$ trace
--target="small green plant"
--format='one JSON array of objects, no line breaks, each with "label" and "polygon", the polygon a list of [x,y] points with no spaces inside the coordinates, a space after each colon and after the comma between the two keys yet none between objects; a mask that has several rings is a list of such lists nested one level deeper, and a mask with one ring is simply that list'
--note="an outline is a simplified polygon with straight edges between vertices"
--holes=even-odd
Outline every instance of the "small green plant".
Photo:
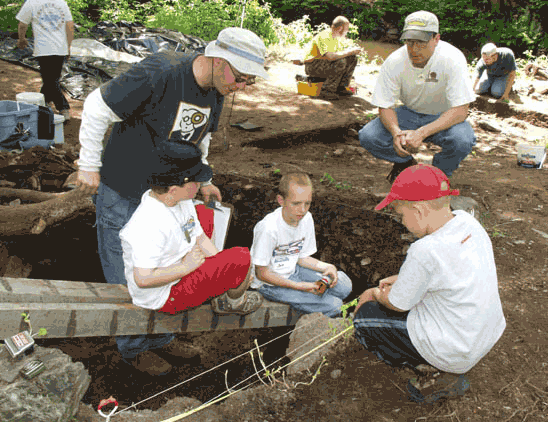
[{"label": "small green plant", "polygon": [[[268,369],[264,362],[262,358],[263,352],[260,351],[258,343],[255,338],[254,341],[257,351],[258,358],[260,362],[266,377],[269,381],[272,387],[278,381],[274,376],[281,370],[279,367],[274,369],[272,372]],[[259,372],[255,362],[253,351],[254,350],[250,350],[249,352],[251,356],[252,362],[256,373],[259,378],[263,384],[268,385],[259,375]]]},{"label": "small green plant", "polygon": [[329,182],[328,183],[328,186],[332,184],[333,183],[335,183],[335,179],[328,173],[324,173],[324,175],[320,178],[320,182],[322,183],[325,181]]},{"label": "small green plant", "polygon": [[504,237],[508,236],[502,231],[500,231],[496,228],[493,228],[491,232],[491,236],[494,238],[499,237]]},{"label": "small green plant", "polygon": [[338,182],[328,173],[324,173],[324,175],[320,178],[320,182],[323,183],[323,182],[327,182],[328,187],[329,186],[333,185],[336,189],[351,189],[352,186],[350,182]]},{"label": "small green plant", "polygon": [[47,335],[47,330],[44,328],[40,328],[38,332],[33,336],[32,333],[32,327],[30,319],[30,314],[25,313],[21,313],[21,317],[22,316],[24,321],[29,327],[29,335],[30,335],[34,337],[35,336],[43,336]]}]

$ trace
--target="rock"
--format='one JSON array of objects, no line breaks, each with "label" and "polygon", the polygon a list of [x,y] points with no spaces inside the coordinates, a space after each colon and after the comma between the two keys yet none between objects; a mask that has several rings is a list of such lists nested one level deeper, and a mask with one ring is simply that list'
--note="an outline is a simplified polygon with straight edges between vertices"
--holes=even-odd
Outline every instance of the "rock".
[{"label": "rock", "polygon": [[287,367],[287,375],[295,374],[308,369],[314,373],[323,357],[331,351],[335,345],[335,341],[330,342],[303,358],[299,358],[345,329],[347,328],[342,318],[330,318],[320,313],[305,314],[299,319],[290,337],[289,345],[286,350],[286,354],[291,360],[292,364]]},{"label": "rock", "polygon": [[331,372],[330,377],[333,379],[338,379],[342,375],[342,371],[340,369],[336,369]]},{"label": "rock", "polygon": [[[43,348],[35,345],[35,351],[30,355],[15,361],[5,350],[0,356],[0,372],[3,376],[0,382],[0,421],[5,422],[19,422],[23,421],[42,422],[61,422],[70,421],[78,410],[80,402],[90,383],[90,377],[81,362],[73,362],[71,357],[56,349]],[[19,373],[19,369],[29,361],[39,359],[45,364],[46,370],[30,380],[26,380]]]},{"label": "rock", "polygon": [[362,260],[360,262],[361,265],[364,266],[370,265],[372,263],[372,259],[368,257],[364,257],[366,258],[362,258]]},{"label": "rock", "polygon": [[501,127],[497,124],[493,122],[485,120],[481,120],[478,122],[478,126],[485,130],[487,130],[493,132],[499,133],[502,131]]},{"label": "rock", "polygon": [[452,210],[461,210],[465,211],[469,213],[479,220],[480,209],[477,201],[472,198],[460,196],[451,197],[450,205]]}]

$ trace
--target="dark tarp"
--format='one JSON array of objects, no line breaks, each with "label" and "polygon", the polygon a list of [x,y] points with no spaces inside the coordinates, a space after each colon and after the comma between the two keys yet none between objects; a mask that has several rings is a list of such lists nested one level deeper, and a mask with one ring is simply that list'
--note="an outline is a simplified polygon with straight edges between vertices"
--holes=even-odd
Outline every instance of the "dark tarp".
[{"label": "dark tarp", "polygon": [[[107,22],[101,22],[90,29],[84,38],[93,39],[116,51],[123,52],[137,57],[142,58],[159,51],[169,50],[174,51],[184,51],[188,49],[203,52],[207,42],[197,37],[183,34],[177,31],[160,28],[146,28],[141,24],[121,21],[117,23]],[[130,68],[133,64],[122,61],[112,61],[101,57],[85,56],[72,56],[64,63],[61,80],[61,85],[68,95],[75,99],[84,100],[88,94],[103,83],[115,77]],[[38,61],[32,57],[33,45],[33,39],[29,37],[29,47],[23,51],[17,48],[17,34],[9,33],[0,31],[0,59],[39,71]]]}]

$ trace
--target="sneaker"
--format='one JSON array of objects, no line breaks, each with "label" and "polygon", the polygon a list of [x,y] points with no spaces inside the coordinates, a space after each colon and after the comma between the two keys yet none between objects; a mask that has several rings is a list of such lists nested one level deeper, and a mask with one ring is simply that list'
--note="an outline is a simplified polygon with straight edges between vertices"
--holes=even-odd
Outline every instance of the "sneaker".
[{"label": "sneaker", "polygon": [[136,369],[141,372],[146,373],[151,376],[156,376],[163,375],[169,373],[172,369],[172,365],[152,351],[146,351],[138,354],[131,362],[132,366]]},{"label": "sneaker", "polygon": [[320,93],[317,98],[325,100],[332,101],[339,100],[339,96],[335,93],[329,92],[325,91],[327,92],[320,92]]},{"label": "sneaker", "polygon": [[246,291],[244,294],[244,298],[240,305],[233,307],[228,300],[225,293],[212,299],[211,304],[212,309],[216,314],[223,315],[233,314],[240,315],[247,315],[259,309],[263,301],[263,296],[259,292],[253,291]]},{"label": "sneaker", "polygon": [[431,404],[443,399],[448,399],[464,395],[466,391],[470,388],[470,382],[467,376],[463,374],[442,373],[439,377],[430,379],[420,385],[416,378],[410,379],[407,386],[407,389],[410,395],[409,398],[412,402]]},{"label": "sneaker", "polygon": [[418,163],[414,158],[410,158],[412,159],[402,163],[394,163],[393,167],[391,171],[387,176],[387,180],[392,184],[397,177],[402,171],[411,166],[418,164]]}]

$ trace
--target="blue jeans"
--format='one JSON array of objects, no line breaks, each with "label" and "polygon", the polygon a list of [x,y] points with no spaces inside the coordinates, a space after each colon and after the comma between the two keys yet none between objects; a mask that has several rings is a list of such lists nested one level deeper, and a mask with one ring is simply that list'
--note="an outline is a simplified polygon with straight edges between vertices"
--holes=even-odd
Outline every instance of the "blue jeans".
[{"label": "blue jeans", "polygon": [[[258,290],[267,300],[289,304],[293,308],[302,313],[309,313],[320,312],[329,317],[335,317],[340,314],[343,301],[352,291],[352,283],[348,276],[342,271],[338,271],[338,281],[335,287],[327,289],[323,295],[317,295],[312,293],[276,286],[264,284]],[[298,282],[313,282],[318,281],[323,274],[297,265],[293,274],[288,278],[293,281]]]},{"label": "blue jeans", "polygon": [[[122,247],[119,232],[129,220],[138,206],[138,202],[136,203],[123,198],[115,191],[101,183],[95,199],[96,205],[96,212],[98,249],[105,279],[109,284],[127,284],[125,277]],[[159,348],[171,342],[176,337],[173,333],[157,335],[125,335],[116,337],[118,349],[125,359],[132,359],[143,351]]]},{"label": "blue jeans", "polygon": [[366,349],[375,354],[381,360],[392,366],[406,366],[415,367],[421,364],[429,364],[418,352],[411,342],[407,328],[407,318],[408,312],[398,312],[390,310],[375,301],[366,303],[359,308],[354,318],[355,337]]},{"label": "blue jeans", "polygon": [[477,94],[491,94],[495,98],[501,98],[505,91],[508,78],[509,74],[502,76],[498,76],[488,75],[487,71],[484,71],[478,83]]},{"label": "blue jeans", "polygon": [[[449,177],[462,161],[471,151],[476,142],[476,137],[468,121],[464,121],[425,139],[425,142],[430,142],[441,147],[442,151],[435,155],[432,164],[442,170]],[[393,138],[380,119],[376,118],[363,127],[359,133],[360,145],[377,158],[396,163],[403,163],[409,161],[412,156],[400,157],[395,151],[393,145]],[[399,127],[403,130],[415,130],[428,124],[438,119],[440,115],[433,115],[418,113],[404,106],[396,108]]]}]

